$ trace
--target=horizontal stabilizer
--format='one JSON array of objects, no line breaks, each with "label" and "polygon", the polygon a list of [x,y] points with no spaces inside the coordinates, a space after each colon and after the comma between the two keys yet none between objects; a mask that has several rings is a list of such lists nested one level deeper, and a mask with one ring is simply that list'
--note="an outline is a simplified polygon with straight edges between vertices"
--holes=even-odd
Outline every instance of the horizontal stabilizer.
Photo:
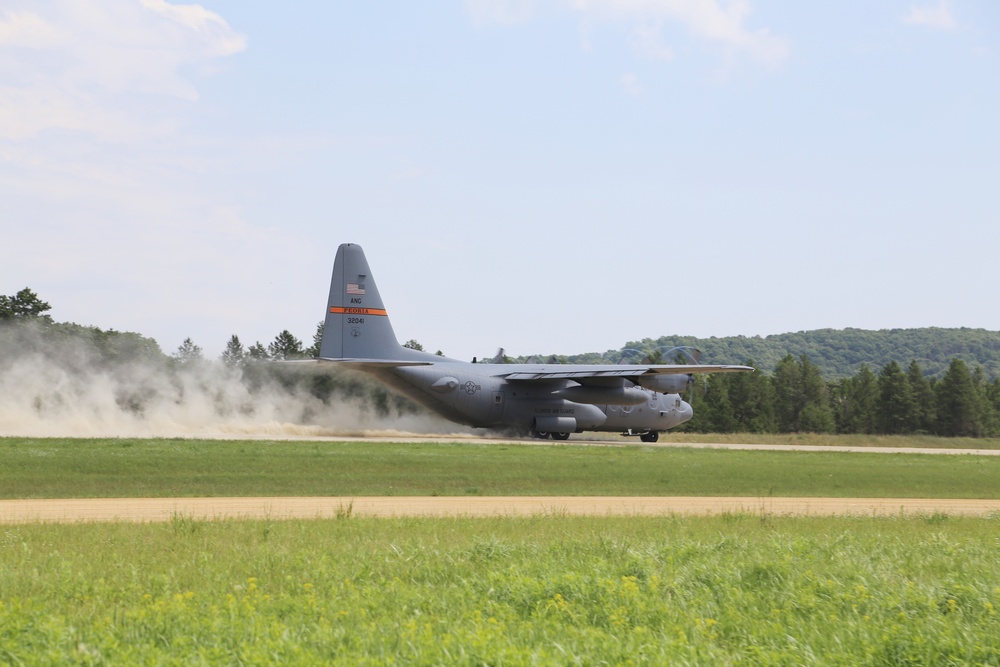
[{"label": "horizontal stabilizer", "polygon": [[425,361],[415,361],[372,359],[352,359],[330,358],[320,358],[315,361],[336,364],[359,370],[372,370],[401,367],[416,366],[425,366],[432,365],[433,362]]}]

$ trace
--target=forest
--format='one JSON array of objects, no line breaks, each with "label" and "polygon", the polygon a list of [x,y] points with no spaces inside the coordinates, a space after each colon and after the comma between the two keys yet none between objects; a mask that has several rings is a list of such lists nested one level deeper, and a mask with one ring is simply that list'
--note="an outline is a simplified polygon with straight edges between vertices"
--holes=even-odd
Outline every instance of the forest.
[{"label": "forest", "polygon": [[[890,331],[824,330],[774,336],[700,339],[676,336],[627,343],[623,348],[600,354],[503,359],[507,361],[542,361],[554,363],[671,363],[674,346],[694,346],[701,350],[702,363],[736,363],[754,366],[759,372],[697,376],[685,396],[694,406],[696,417],[679,430],[705,432],[900,434],[982,437],[1000,434],[1000,331],[928,328]],[[136,380],[138,366],[175,378],[193,370],[217,366],[241,384],[249,396],[265,390],[308,395],[327,406],[337,401],[362,399],[375,413],[418,414],[424,409],[366,377],[348,372],[320,374],[292,372],[266,361],[318,357],[319,325],[309,348],[286,329],[267,345],[257,342],[247,347],[233,334],[219,360],[205,360],[201,348],[188,338],[172,355],[165,354],[155,340],[136,334],[54,321],[47,315],[50,306],[27,288],[11,296],[0,295],[0,375],[9,371],[16,362],[35,354],[55,359],[63,373],[80,376],[98,369],[102,375],[130,379],[115,386],[117,404],[140,414],[160,385]],[[405,345],[422,348],[418,342],[411,340]],[[309,419],[308,410],[298,417]]]},{"label": "forest", "polygon": [[[927,375],[919,363],[913,360],[904,365],[894,360],[876,371],[863,364],[855,375],[834,380],[827,380],[806,354],[797,357],[788,354],[778,362],[773,372],[721,374],[695,379],[688,397],[694,408],[696,417],[678,429],[697,432],[814,433],[866,434],[929,434],[953,437],[983,437],[1000,435],[1000,378],[988,379],[981,366],[970,367],[963,359],[953,358],[941,378]],[[752,360],[745,360],[747,365],[757,366]]]},{"label": "forest", "polygon": [[701,362],[712,364],[739,363],[752,358],[760,370],[771,374],[787,355],[808,357],[825,379],[834,380],[856,375],[864,365],[877,370],[894,360],[903,365],[915,360],[927,376],[942,377],[954,359],[960,359],[971,367],[981,367],[990,378],[1000,375],[1000,332],[968,328],[929,328],[865,330],[851,328],[839,330],[827,329],[751,337],[741,336],[701,338],[675,335],[626,343],[621,350],[556,357],[562,363],[612,363],[636,361],[656,352],[683,346],[693,347],[703,352]]}]

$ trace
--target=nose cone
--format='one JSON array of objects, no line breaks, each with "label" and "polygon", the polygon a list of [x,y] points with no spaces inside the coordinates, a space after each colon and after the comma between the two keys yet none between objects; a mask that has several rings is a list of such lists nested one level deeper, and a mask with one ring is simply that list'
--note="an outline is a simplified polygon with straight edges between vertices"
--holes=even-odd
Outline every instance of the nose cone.
[{"label": "nose cone", "polygon": [[677,425],[688,421],[693,417],[693,410],[691,405],[685,401],[682,400],[678,409],[678,420]]}]

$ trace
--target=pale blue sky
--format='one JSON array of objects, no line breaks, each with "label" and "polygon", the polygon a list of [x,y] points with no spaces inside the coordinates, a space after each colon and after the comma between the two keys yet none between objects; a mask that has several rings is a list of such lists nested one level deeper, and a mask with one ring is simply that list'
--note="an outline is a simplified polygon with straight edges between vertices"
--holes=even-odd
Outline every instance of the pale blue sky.
[{"label": "pale blue sky", "polygon": [[820,328],[1000,327],[996,293],[1000,282],[1000,4],[987,0],[784,1],[666,0],[517,0],[417,3],[207,1],[197,5],[153,0],[6,0],[0,11],[0,294],[29,286],[52,304],[55,319],[143,333],[171,352],[188,336],[215,357],[232,334],[266,344],[286,327],[308,344],[323,313],[334,249],[345,240],[364,245],[400,341],[412,338],[457,358],[491,354],[501,345],[514,355],[603,351],[643,337],[761,335]]}]

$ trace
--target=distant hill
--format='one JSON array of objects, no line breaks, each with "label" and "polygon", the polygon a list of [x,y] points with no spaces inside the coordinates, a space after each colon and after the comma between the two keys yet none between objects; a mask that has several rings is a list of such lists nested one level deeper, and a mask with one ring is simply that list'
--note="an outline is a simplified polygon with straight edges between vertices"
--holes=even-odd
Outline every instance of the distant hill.
[{"label": "distant hill", "polygon": [[[708,364],[741,363],[752,359],[763,372],[771,373],[779,360],[789,354],[796,356],[805,355],[820,369],[826,379],[831,380],[855,375],[863,363],[876,372],[893,359],[905,367],[915,359],[927,375],[941,376],[952,359],[959,358],[969,364],[970,369],[980,365],[989,377],[1000,377],[1000,331],[965,328],[929,328],[881,330],[875,331],[849,328],[844,330],[824,329],[766,336],[746,336],[699,338],[688,336],[668,336],[627,343],[621,350],[566,356],[553,355],[558,361],[568,363],[638,363],[647,355],[657,351],[664,352],[676,346],[691,346],[703,351],[701,362]],[[546,360],[552,357],[535,356],[532,360]]]}]

